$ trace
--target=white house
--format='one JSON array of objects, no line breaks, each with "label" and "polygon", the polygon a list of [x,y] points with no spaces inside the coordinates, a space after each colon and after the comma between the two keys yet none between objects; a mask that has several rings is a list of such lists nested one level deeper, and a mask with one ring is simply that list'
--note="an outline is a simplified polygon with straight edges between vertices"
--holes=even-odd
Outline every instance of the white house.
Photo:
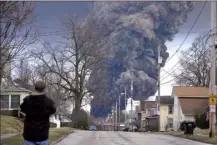
[{"label": "white house", "polygon": [[21,103],[22,103],[24,98],[32,93],[31,91],[21,87],[12,83],[8,83],[7,85],[2,85],[0,89],[1,89],[0,99],[1,103],[0,110],[1,108],[1,114],[15,116],[19,116],[19,107]]},{"label": "white house", "polygon": [[172,92],[172,96],[174,99],[174,107],[173,126],[173,130],[176,131],[179,129],[180,125],[181,122],[186,121],[195,121],[195,116],[197,113],[201,113],[205,112],[207,107],[208,107],[208,101],[209,89],[206,87],[202,87],[184,86],[174,86]]}]

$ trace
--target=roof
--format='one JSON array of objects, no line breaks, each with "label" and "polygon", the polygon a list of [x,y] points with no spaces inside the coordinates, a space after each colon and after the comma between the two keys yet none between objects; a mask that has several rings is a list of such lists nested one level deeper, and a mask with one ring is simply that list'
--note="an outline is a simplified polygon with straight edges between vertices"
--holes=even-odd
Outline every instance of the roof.
[{"label": "roof", "polygon": [[141,111],[145,111],[146,109],[153,108],[157,108],[157,106],[156,101],[142,101],[140,102],[141,110]]},{"label": "roof", "polygon": [[204,97],[209,96],[209,88],[205,87],[201,87],[187,86],[175,86],[173,87],[172,96],[185,97]]},{"label": "roof", "polygon": [[[160,104],[171,105],[175,104],[174,103],[174,99],[170,96],[160,96]],[[158,96],[155,97],[158,98]]]},{"label": "roof", "polygon": [[31,91],[34,92],[35,90],[34,86],[29,84],[24,83],[23,81],[19,79],[16,79],[12,82],[14,82],[14,84],[21,87]]},{"label": "roof", "polygon": [[2,85],[1,90],[3,92],[33,92],[20,86],[11,82],[11,83],[6,84],[8,85]]},{"label": "roof", "polygon": [[196,115],[197,113],[201,113],[205,112],[207,107],[208,107],[208,96],[207,98],[195,97],[193,98],[179,98],[181,109],[182,107],[182,111],[184,115]]}]

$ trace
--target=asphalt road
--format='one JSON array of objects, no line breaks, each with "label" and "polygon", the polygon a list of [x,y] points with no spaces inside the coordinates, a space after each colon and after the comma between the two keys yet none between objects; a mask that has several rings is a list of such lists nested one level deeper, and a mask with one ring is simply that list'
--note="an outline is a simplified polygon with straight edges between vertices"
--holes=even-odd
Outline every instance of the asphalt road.
[{"label": "asphalt road", "polygon": [[76,131],[75,133],[71,134],[67,137],[55,145],[208,145],[210,144],[206,144],[188,140],[171,136],[163,135],[158,135],[146,133],[139,133],[133,132],[135,133],[127,132],[115,132],[109,131],[111,132],[99,131]]}]

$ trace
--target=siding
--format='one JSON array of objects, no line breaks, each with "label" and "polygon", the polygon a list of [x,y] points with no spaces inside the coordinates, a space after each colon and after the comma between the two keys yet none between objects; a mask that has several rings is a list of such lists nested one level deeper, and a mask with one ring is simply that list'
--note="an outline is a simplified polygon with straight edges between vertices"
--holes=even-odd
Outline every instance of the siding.
[{"label": "siding", "polygon": [[193,115],[189,116],[191,115],[187,116],[185,114],[185,120],[188,121],[195,121],[195,117]]},{"label": "siding", "polygon": [[[24,98],[30,94],[31,93],[25,92],[1,92],[1,95],[20,95],[20,105],[22,103]],[[0,109],[2,110],[0,111],[2,115],[7,115],[11,116],[18,117],[18,109],[10,109],[4,110]]]},{"label": "siding", "polygon": [[180,123],[184,121],[194,121],[194,117],[193,115],[191,116],[187,116],[183,114],[179,100],[180,99],[176,96],[174,96],[174,116],[173,125],[173,129],[174,131],[178,131],[180,126]]},{"label": "siding", "polygon": [[169,114],[169,106],[167,105],[161,105],[160,108],[160,131],[166,131],[166,126],[168,123],[168,118],[174,119],[173,118],[173,114]]}]

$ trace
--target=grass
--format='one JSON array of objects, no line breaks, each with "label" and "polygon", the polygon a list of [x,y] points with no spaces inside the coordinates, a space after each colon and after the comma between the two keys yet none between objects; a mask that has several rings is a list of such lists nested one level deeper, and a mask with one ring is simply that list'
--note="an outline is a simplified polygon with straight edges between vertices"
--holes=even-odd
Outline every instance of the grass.
[{"label": "grass", "polygon": [[181,137],[192,140],[201,142],[206,143],[213,144],[217,143],[217,139],[215,138],[209,138],[209,136],[204,136],[198,135],[188,136],[182,135]]},{"label": "grass", "polygon": [[1,115],[1,123],[0,121],[1,127],[1,134],[16,134],[22,132],[23,128],[23,122],[19,120],[17,120],[17,118],[9,116]]},{"label": "grass", "polygon": [[[18,135],[11,137],[8,138],[1,141],[1,145],[23,145],[24,143],[23,137],[22,136],[23,126],[23,122],[19,120],[15,117],[8,116],[2,115],[1,116],[1,123],[0,121],[1,127],[1,134],[18,134]],[[52,128],[50,129],[49,138],[49,144],[51,144],[55,141],[64,136],[72,132],[73,130],[73,129],[68,127],[65,127],[61,128]]]},{"label": "grass", "polygon": [[[66,127],[62,128],[52,128],[50,129],[49,140],[49,144],[51,144],[60,138],[66,136],[64,135],[68,135],[68,134],[73,132],[73,129],[71,128]],[[1,144],[2,145],[22,145],[24,144],[24,140],[23,139],[22,134],[18,134],[18,135],[11,137],[2,141]]]},{"label": "grass", "polygon": [[[195,134],[208,135],[209,135],[210,130],[208,129],[201,129],[203,130],[195,131]],[[216,134],[217,136],[217,132],[216,130]]]},{"label": "grass", "polygon": [[213,144],[217,143],[217,138],[209,138],[209,131],[210,130],[207,129],[203,130],[195,131],[195,134],[192,136],[188,136],[184,135],[184,132],[183,131],[179,131],[163,132],[159,132],[156,134],[161,134],[170,135],[174,136],[188,139],[201,142]]}]

